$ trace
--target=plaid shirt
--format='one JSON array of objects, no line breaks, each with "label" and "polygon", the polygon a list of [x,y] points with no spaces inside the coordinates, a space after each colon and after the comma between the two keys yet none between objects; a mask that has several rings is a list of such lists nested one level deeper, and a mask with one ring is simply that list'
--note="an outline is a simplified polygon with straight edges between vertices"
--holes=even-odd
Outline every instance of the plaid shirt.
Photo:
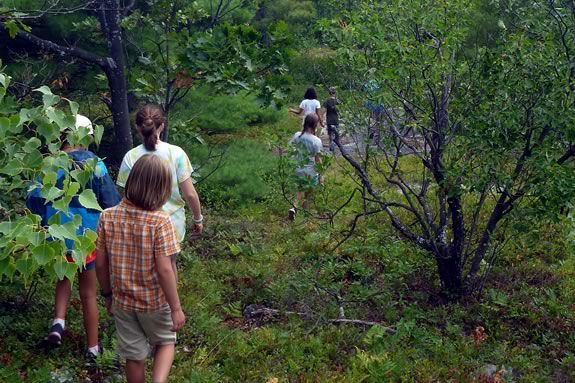
[{"label": "plaid shirt", "polygon": [[151,312],[159,310],[162,305],[167,303],[165,296],[161,288],[155,265],[155,257],[172,256],[180,251],[178,239],[169,215],[161,211],[148,211],[138,208],[125,198],[118,206],[105,210],[100,217],[98,228],[97,250],[106,252],[109,259],[111,280],[114,302],[119,308],[126,311]]}]

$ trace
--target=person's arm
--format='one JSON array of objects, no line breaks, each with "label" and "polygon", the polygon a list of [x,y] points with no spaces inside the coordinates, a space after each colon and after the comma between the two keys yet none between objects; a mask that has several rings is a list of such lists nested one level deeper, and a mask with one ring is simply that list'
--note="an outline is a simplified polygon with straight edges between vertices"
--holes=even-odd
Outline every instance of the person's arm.
[{"label": "person's arm", "polygon": [[304,112],[302,108],[300,107],[296,109],[297,108],[290,108],[292,107],[288,108],[288,111],[296,115],[300,115]]},{"label": "person's arm", "polygon": [[199,197],[194,187],[192,178],[193,168],[187,154],[180,148],[175,160],[176,172],[177,179],[179,184],[180,190],[188,205],[192,211],[193,219],[192,233],[193,237],[198,237],[202,234],[203,228],[203,217],[201,211],[201,206]]},{"label": "person's arm", "polygon": [[157,227],[154,246],[155,266],[160,286],[170,307],[173,324],[172,331],[178,331],[185,324],[185,316],[182,310],[177,289],[177,285],[175,272],[172,266],[172,261],[171,257],[180,251],[179,244],[174,227],[170,219],[167,215],[164,221]]},{"label": "person's arm", "polygon": [[106,238],[104,229],[101,220],[99,221],[97,230],[98,236],[96,246],[96,274],[101,291],[101,294],[105,299],[106,308],[109,314],[112,315],[112,302],[113,304],[111,282],[109,268],[109,260],[106,248],[105,239]]},{"label": "person's arm", "polygon": [[[315,160],[315,164],[320,164],[321,162],[321,158],[319,154],[320,153],[316,154],[314,160]],[[323,175],[318,173],[319,180],[320,184],[324,185],[324,179]]]},{"label": "person's arm", "polygon": [[182,328],[185,322],[185,316],[182,310],[177,289],[176,278],[172,267],[171,256],[160,256],[155,258],[155,264],[158,275],[158,280],[163,292],[170,307],[173,324],[172,331],[177,331]]},{"label": "person's arm", "polygon": [[129,163],[128,152],[124,157],[123,159],[117,175],[116,184],[118,187],[119,192],[121,197],[124,197],[124,190],[126,182],[132,167]]},{"label": "person's arm", "polygon": [[325,127],[325,125],[322,117],[321,108],[316,108],[316,113],[318,117],[319,123],[319,124],[321,127]]},{"label": "person's arm", "polygon": [[192,230],[194,235],[198,236],[202,234],[203,230],[203,222],[198,222],[203,220],[203,216],[202,216],[200,199],[194,186],[191,177],[188,177],[184,182],[180,183],[180,188],[193,214],[193,226]]}]

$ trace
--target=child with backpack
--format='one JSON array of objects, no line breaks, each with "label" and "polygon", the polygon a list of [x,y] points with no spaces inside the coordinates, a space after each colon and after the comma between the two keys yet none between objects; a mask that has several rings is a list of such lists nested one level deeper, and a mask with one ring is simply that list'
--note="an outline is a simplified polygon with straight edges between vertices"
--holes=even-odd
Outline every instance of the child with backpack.
[{"label": "child with backpack", "polygon": [[[95,271],[95,252],[86,258],[85,263],[79,271],[79,291],[82,307],[87,349],[85,355],[90,363],[94,362],[97,355],[101,352],[98,341],[98,326],[97,287]],[[77,231],[76,235],[83,235],[86,230],[96,231],[100,211],[88,209],[81,205],[77,197],[73,198],[69,205],[67,214],[55,209],[51,202],[46,204],[46,200],[41,196],[42,184],[37,182],[28,196],[27,205],[31,212],[40,216],[43,226],[48,226],[49,219],[54,215],[58,215],[61,224],[71,221],[76,214],[82,217],[82,223]],[[54,317],[47,339],[48,343],[57,347],[61,344],[65,326],[65,319],[71,293],[71,281],[65,278],[56,283],[55,296],[55,308]],[[120,200],[120,196],[102,160],[98,159],[97,165],[93,175],[86,187],[94,192],[101,207],[108,208],[116,205]],[[71,158],[77,168],[83,168],[88,160],[99,158],[93,153],[82,146],[72,145],[68,142],[67,134],[74,133],[71,129],[62,136],[62,150]],[[87,117],[77,114],[74,130],[86,129],[89,135],[94,133],[91,122]],[[67,261],[73,263],[72,253],[74,242],[66,239],[66,246],[68,250],[66,255]],[[57,187],[62,188],[65,174],[61,169],[57,174]]]},{"label": "child with backpack", "polygon": [[114,316],[118,342],[118,354],[126,360],[126,374],[128,383],[145,381],[145,360],[153,348],[154,363],[152,382],[166,382],[175,354],[176,332],[183,327],[185,320],[177,290],[175,271],[172,266],[172,260],[180,251],[178,236],[169,215],[161,210],[170,197],[172,190],[172,175],[168,162],[154,154],[145,154],[136,161],[125,183],[125,196],[118,206],[105,210],[101,215],[98,228],[96,271],[108,312]]}]

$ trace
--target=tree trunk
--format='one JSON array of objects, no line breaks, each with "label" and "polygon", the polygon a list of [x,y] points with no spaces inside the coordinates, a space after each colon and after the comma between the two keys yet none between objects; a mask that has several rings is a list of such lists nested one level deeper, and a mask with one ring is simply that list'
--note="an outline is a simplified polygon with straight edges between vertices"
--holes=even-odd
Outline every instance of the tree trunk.
[{"label": "tree trunk", "polygon": [[102,0],[100,4],[100,21],[103,32],[106,36],[107,48],[109,56],[105,70],[111,92],[111,109],[115,132],[115,148],[112,159],[115,163],[120,163],[125,153],[131,149],[133,144],[129,118],[127,85],[125,75],[125,62],[123,37],[121,28],[122,10],[118,0]]},{"label": "tree trunk", "polygon": [[120,164],[126,152],[132,148],[133,144],[128,110],[127,89],[123,68],[117,67],[114,69],[107,69],[106,73],[108,80],[109,87],[111,91],[111,103],[110,108],[114,125],[115,137],[115,141],[114,150],[110,159],[116,164]]},{"label": "tree trunk", "polygon": [[436,257],[436,261],[438,269],[439,276],[443,287],[450,298],[458,298],[462,296],[463,292],[463,279],[461,273],[459,256],[451,256],[446,258],[440,257]]}]

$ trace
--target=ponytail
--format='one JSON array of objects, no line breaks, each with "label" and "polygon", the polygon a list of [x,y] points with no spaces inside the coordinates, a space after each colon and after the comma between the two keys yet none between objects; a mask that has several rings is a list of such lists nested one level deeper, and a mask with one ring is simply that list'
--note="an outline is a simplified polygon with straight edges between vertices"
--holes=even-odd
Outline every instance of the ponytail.
[{"label": "ponytail", "polygon": [[305,117],[302,130],[300,134],[300,138],[306,131],[309,131],[315,133],[319,120],[319,118],[316,113],[310,113]]},{"label": "ponytail", "polygon": [[139,131],[143,138],[144,147],[149,151],[155,151],[158,140],[158,131],[165,122],[165,118],[162,109],[157,105],[149,104],[141,108],[136,115],[136,124]]}]

